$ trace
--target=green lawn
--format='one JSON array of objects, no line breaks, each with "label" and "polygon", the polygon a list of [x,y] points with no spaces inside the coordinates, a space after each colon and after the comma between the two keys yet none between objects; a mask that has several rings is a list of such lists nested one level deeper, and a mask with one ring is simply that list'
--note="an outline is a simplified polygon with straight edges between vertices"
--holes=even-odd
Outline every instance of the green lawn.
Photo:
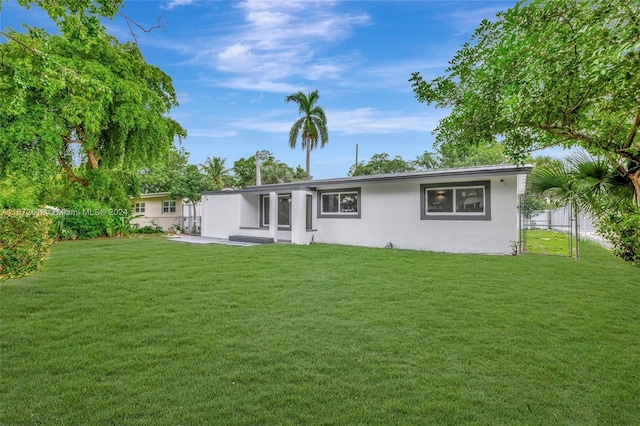
[{"label": "green lawn", "polygon": [[584,245],[579,262],[565,257],[457,255],[325,245],[236,247],[171,243],[160,237],[65,242],[55,245],[43,271],[29,277],[0,284],[0,424],[225,424],[338,424],[636,424],[640,416],[640,270],[623,263],[595,245]]}]

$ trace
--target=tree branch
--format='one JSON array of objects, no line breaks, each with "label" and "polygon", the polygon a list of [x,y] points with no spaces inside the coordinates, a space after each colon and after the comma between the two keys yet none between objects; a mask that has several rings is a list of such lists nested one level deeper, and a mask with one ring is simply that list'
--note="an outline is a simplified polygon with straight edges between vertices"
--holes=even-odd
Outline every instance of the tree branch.
[{"label": "tree branch", "polygon": [[157,21],[157,25],[147,28],[138,23],[132,19],[122,12],[118,10],[118,14],[123,17],[129,29],[131,35],[136,43],[138,42],[138,37],[134,30],[134,26],[146,33],[150,33],[152,31],[156,29],[164,28],[165,24],[162,21],[162,17],[158,15]]},{"label": "tree branch", "polygon": [[640,125],[640,107],[638,107],[636,116],[630,132],[628,136],[627,140],[624,146],[625,150],[629,149],[632,145],[636,134]]},{"label": "tree branch", "polygon": [[66,162],[62,156],[58,156],[58,160],[62,167],[65,169],[71,180],[84,186],[87,187],[89,186],[89,182],[86,180],[77,176],[74,172],[71,166],[67,163]]}]

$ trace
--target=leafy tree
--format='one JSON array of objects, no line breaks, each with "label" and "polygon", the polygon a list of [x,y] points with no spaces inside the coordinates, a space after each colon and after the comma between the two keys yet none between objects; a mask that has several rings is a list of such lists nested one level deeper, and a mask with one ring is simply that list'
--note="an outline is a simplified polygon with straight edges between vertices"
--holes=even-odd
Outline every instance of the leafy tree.
[{"label": "leafy tree", "polygon": [[319,139],[321,149],[325,146],[329,139],[326,116],[324,111],[321,107],[316,105],[319,98],[317,90],[306,95],[302,92],[295,93],[286,97],[284,102],[293,102],[297,104],[299,109],[299,113],[304,115],[300,118],[292,125],[289,136],[289,144],[292,149],[296,148],[298,137],[301,134],[301,147],[306,150],[306,179],[310,181],[310,151],[317,148]]},{"label": "leafy tree", "polygon": [[465,152],[471,146],[499,141],[504,143],[508,155],[520,162],[532,149],[559,146],[568,148],[578,146],[592,154],[602,156],[626,179],[634,185],[636,199],[640,202],[640,140],[636,137],[640,123],[640,72],[640,4],[634,0],[615,0],[604,2],[597,0],[572,1],[560,0],[521,0],[513,8],[498,14],[495,22],[483,21],[469,43],[464,44],[451,61],[445,74],[429,82],[416,72],[410,78],[417,100],[443,108],[451,108],[451,114],[440,122],[436,130],[436,144]]},{"label": "leafy tree", "polygon": [[[101,29],[102,25],[100,24],[99,17],[113,18],[117,14],[119,9],[122,5],[124,0],[18,0],[17,3],[28,9],[35,5],[43,9],[56,24],[61,31],[65,30],[69,27],[73,28],[79,22],[94,31]],[[0,11],[3,5],[0,2]]]},{"label": "leafy tree", "polygon": [[418,170],[430,170],[435,169],[439,167],[439,159],[437,155],[431,152],[426,151],[417,157],[413,162],[414,167]]},{"label": "leafy tree", "polygon": [[163,159],[158,161],[150,167],[141,171],[141,193],[170,192],[176,176],[180,175],[187,166],[189,158],[189,153],[183,147],[177,148],[173,145],[169,151],[168,155]]},{"label": "leafy tree", "polygon": [[[306,179],[306,172],[299,166],[294,169],[282,162],[276,159],[271,152],[264,150],[259,152],[261,167],[261,178],[263,184],[273,184],[304,180]],[[255,156],[245,158],[241,158],[234,162],[233,170],[233,178],[236,187],[242,188],[256,184],[256,169]]]},{"label": "leafy tree", "polygon": [[352,166],[349,172],[350,176],[383,174],[415,171],[414,163],[405,161],[401,156],[395,156],[392,160],[387,153],[382,153],[380,154],[374,154],[367,163],[361,162],[356,166]]},{"label": "leafy tree", "polygon": [[[104,31],[94,13],[114,14],[119,2],[100,1],[96,2],[67,0],[59,2],[43,0],[36,3],[43,5],[62,30],[61,35],[50,35],[40,29],[29,28],[26,34],[8,30],[2,32],[8,42],[0,44],[0,85],[5,101],[0,111],[0,173],[13,169],[54,171],[60,166],[74,183],[90,186],[97,170],[137,170],[157,160],[167,153],[175,138],[185,137],[186,131],[167,114],[178,103],[170,78],[158,68],[147,64],[135,43],[121,43]],[[34,2],[22,1],[26,6]]]},{"label": "leafy tree", "polygon": [[[219,189],[219,187],[213,188],[211,186],[207,179],[206,175],[202,173],[198,165],[188,164],[173,179],[171,188],[168,195],[173,198],[181,198],[192,205],[192,209],[190,211],[195,214],[195,209],[198,202],[200,202],[203,191],[214,189]],[[192,219],[190,223],[195,223]]]},{"label": "leafy tree", "polygon": [[438,168],[470,167],[503,164],[508,164],[510,162],[504,151],[504,146],[500,143],[495,142],[482,145],[470,146],[463,151],[456,148],[449,144],[445,144],[438,147]]}]

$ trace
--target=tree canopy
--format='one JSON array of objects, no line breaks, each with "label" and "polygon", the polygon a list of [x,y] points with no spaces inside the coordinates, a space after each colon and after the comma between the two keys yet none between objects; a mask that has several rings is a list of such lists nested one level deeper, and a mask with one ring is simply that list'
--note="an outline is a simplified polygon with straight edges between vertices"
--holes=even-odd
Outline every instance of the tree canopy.
[{"label": "tree canopy", "polygon": [[502,141],[508,154],[519,162],[532,150],[557,146],[569,148],[579,146],[593,155],[604,156],[635,189],[636,198],[640,202],[640,140],[636,137],[640,123],[640,8],[637,0],[613,0],[606,2],[595,0],[523,0],[507,11],[499,13],[494,22],[485,20],[475,32],[470,42],[463,45],[451,61],[444,75],[426,82],[419,73],[414,73],[410,80],[418,100],[442,108],[451,108],[451,114],[442,120],[436,130],[436,144],[464,152],[474,145]]},{"label": "tree canopy", "polygon": [[38,4],[46,10],[62,31],[54,36],[41,29],[29,28],[25,34],[8,29],[1,33],[7,41],[0,44],[0,89],[5,100],[0,111],[0,173],[12,168],[43,171],[62,167],[74,181],[86,186],[90,184],[92,170],[103,169],[135,170],[146,166],[167,154],[175,139],[186,136],[185,130],[167,114],[178,103],[170,77],[158,68],[146,63],[136,43],[122,43],[106,33],[97,16],[113,17],[121,1],[102,0],[22,1],[22,5]]}]

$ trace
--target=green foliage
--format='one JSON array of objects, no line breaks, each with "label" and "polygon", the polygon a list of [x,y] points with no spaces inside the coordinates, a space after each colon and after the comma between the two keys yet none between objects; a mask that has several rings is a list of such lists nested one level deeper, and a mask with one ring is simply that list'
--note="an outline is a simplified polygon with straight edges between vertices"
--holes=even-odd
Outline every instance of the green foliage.
[{"label": "green foliage", "polygon": [[472,167],[512,163],[505,153],[504,145],[497,142],[473,146],[466,146],[461,150],[459,145],[445,144],[438,146],[438,168]]},{"label": "green foliage", "polygon": [[357,166],[352,166],[349,171],[349,176],[396,173],[429,170],[442,168],[465,167],[500,164],[508,163],[502,144],[495,143],[487,145],[468,147],[464,152],[449,145],[439,147],[436,153],[426,151],[412,160],[405,160],[400,156],[391,157],[386,153],[374,154],[368,162],[361,161]]},{"label": "green foliage", "polygon": [[[276,159],[271,152],[264,150],[259,153],[261,168],[261,176],[262,184],[272,184],[304,180],[306,179],[306,171],[299,166],[294,169],[282,162]],[[256,184],[256,167],[255,156],[235,160],[232,170],[234,186],[238,188],[242,188]]]},{"label": "green foliage", "polygon": [[202,167],[207,179],[209,188],[210,187],[224,188],[232,186],[233,180],[230,174],[231,169],[226,168],[225,164],[227,160],[219,157],[206,158],[205,164]]},{"label": "green foliage", "polygon": [[141,193],[147,193],[170,192],[173,184],[174,177],[181,173],[181,171],[187,167],[190,154],[183,147],[177,148],[172,144],[168,153],[150,167],[143,169],[141,173]]},{"label": "green foliage", "polygon": [[38,204],[36,190],[36,186],[25,176],[13,173],[0,180],[0,209],[13,208],[35,208]]},{"label": "green foliage", "polygon": [[417,72],[410,78],[417,100],[443,108],[451,108],[451,114],[440,122],[436,130],[436,144],[441,147],[449,146],[462,152],[473,146],[493,143],[498,140],[504,143],[507,155],[520,163],[532,149],[556,146],[565,147],[580,146],[593,155],[603,155],[627,179],[634,184],[636,197],[640,203],[640,140],[636,136],[640,127],[640,21],[640,2],[628,0],[615,0],[604,2],[597,0],[572,1],[560,0],[521,0],[512,8],[497,15],[495,22],[483,21],[469,43],[464,44],[451,61],[444,75],[428,82]]},{"label": "green foliage", "polygon": [[306,149],[306,179],[310,181],[310,151],[318,147],[318,140],[322,149],[328,142],[329,136],[327,126],[327,120],[325,112],[320,106],[316,105],[319,98],[319,92],[316,90],[306,95],[302,92],[298,92],[284,98],[286,103],[292,102],[298,105],[299,113],[303,115],[292,125],[289,136],[289,144],[292,149],[296,147],[299,134],[302,140],[301,145],[302,149]]},{"label": "green foliage", "polygon": [[135,228],[130,230],[130,233],[135,234],[159,234],[164,233],[164,230],[159,226],[152,226],[148,225],[140,228]]},{"label": "green foliage", "polygon": [[122,213],[117,209],[113,209],[105,205],[95,201],[89,200],[79,201],[70,203],[60,214],[64,216],[63,221],[63,229],[66,229],[69,234],[82,239],[88,239],[108,235],[108,229],[113,225],[114,217],[119,215],[115,213]]},{"label": "green foliage", "polygon": [[201,195],[203,191],[211,189],[219,189],[210,187],[205,175],[202,173],[197,165],[188,164],[184,169],[180,170],[178,175],[174,176],[173,182],[169,194],[170,198],[182,198],[189,202],[195,203],[201,199]]},{"label": "green foliage", "polygon": [[[93,177],[87,170],[137,170],[152,163],[166,154],[176,138],[185,137],[186,131],[167,114],[178,104],[170,77],[156,67],[146,63],[136,43],[121,43],[98,26],[92,29],[82,25],[82,19],[70,15],[63,19],[63,34],[51,35],[39,29],[30,28],[26,34],[8,30],[2,33],[8,41],[0,44],[2,71],[0,75],[0,88],[6,101],[0,111],[0,173],[10,169],[35,170],[55,173],[61,166],[74,182],[87,186],[94,183]],[[74,2],[70,0],[66,2],[88,5],[93,2]],[[95,3],[97,13],[101,10],[100,3]],[[51,6],[57,3],[52,1],[43,1]]]},{"label": "green foliage", "polygon": [[361,162],[356,166],[352,166],[349,172],[349,176],[370,175],[416,171],[416,169],[412,162],[407,162],[400,156],[395,156],[392,160],[387,153],[382,153],[380,154],[374,154],[367,163]]},{"label": "green foliage", "polygon": [[20,277],[38,270],[48,254],[51,241],[48,232],[52,220],[44,213],[31,210],[12,209],[10,210],[0,210],[0,281],[11,278]]},{"label": "green foliage", "polygon": [[622,175],[620,169],[612,167],[607,160],[600,158],[593,158],[581,151],[567,157],[566,162],[553,162],[534,168],[529,179],[529,183],[534,192],[543,195],[548,193],[556,204],[570,204],[575,208],[586,210],[598,219],[599,231],[613,246],[614,253],[626,261],[640,266],[640,213],[634,199],[634,190],[628,179]]},{"label": "green foliage", "polygon": [[[56,24],[61,31],[69,31],[81,25],[85,28],[87,32],[94,32],[99,31],[102,27],[98,18],[100,17],[113,18],[123,4],[124,0],[17,0],[18,4],[29,9],[34,5],[36,5],[43,9]],[[2,7],[2,2],[0,2],[0,11]]]},{"label": "green foliage", "polygon": [[555,204],[560,205],[570,204],[576,208],[587,211],[597,217],[601,216],[633,201],[634,197],[633,187],[625,177],[604,158],[593,158],[583,151],[579,151],[567,156],[564,162],[556,161],[533,168],[528,184],[534,193],[550,196]]},{"label": "green foliage", "polygon": [[599,222],[599,232],[612,244],[614,254],[626,261],[640,267],[640,211],[636,208],[630,208],[628,209],[609,213],[602,216]]}]

